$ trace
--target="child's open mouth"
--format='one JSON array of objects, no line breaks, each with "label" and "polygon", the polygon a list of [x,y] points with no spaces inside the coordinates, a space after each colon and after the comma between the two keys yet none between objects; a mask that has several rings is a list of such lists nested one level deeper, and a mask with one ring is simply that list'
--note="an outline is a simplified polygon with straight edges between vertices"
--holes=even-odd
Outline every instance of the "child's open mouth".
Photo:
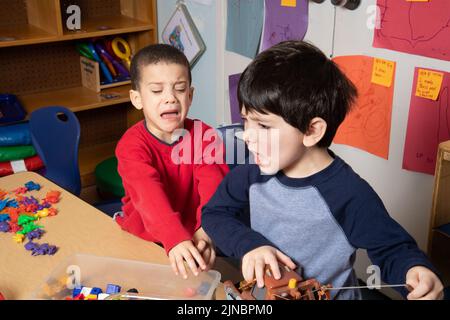
[{"label": "child's open mouth", "polygon": [[178,118],[178,117],[180,113],[178,111],[174,110],[170,111],[168,111],[164,112],[160,115],[162,119],[169,120]]}]

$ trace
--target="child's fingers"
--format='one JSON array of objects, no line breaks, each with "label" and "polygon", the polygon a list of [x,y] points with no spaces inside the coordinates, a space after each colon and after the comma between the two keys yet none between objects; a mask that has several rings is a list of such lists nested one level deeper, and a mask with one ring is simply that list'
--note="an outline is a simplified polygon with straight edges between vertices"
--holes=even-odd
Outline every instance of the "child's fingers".
[{"label": "child's fingers", "polygon": [[216,257],[216,253],[213,247],[211,247],[211,253],[208,265],[208,269],[212,268],[214,265]]},{"label": "child's fingers", "polygon": [[204,260],[206,264],[206,267],[208,267],[210,261],[211,255],[211,248],[208,247],[201,253]]},{"label": "child's fingers", "polygon": [[279,268],[279,264],[277,259],[275,256],[271,255],[271,256],[267,258],[267,262],[270,266],[270,268],[273,274],[273,277],[276,279],[280,279],[281,277],[280,269]]},{"label": "child's fingers", "polygon": [[190,250],[187,250],[183,256],[189,268],[195,276],[198,276],[198,268],[196,263],[192,255]]},{"label": "child's fingers", "polygon": [[412,300],[422,298],[426,296],[431,290],[433,285],[426,280],[421,280],[416,286],[415,288],[413,285],[414,290],[407,296],[407,299]]},{"label": "child's fingers", "polygon": [[244,279],[247,281],[252,281],[254,278],[254,273],[255,261],[252,259],[250,259],[250,261],[243,262],[242,268]]},{"label": "child's fingers", "polygon": [[[192,261],[194,267],[196,271],[195,275],[198,275],[197,267],[195,263],[195,262],[196,261],[202,270],[203,270],[206,268],[206,264],[202,256],[195,246],[194,246],[190,248],[189,251],[191,255],[195,260],[194,262],[193,258]],[[191,268],[192,270],[192,266],[190,263]]]},{"label": "child's fingers", "polygon": [[173,271],[178,277],[179,273],[175,259],[173,256],[169,256],[169,260]]},{"label": "child's fingers", "polygon": [[278,260],[279,260],[287,266],[292,269],[295,269],[296,267],[295,263],[291,260],[292,259],[280,251],[278,250],[276,250],[276,255]]},{"label": "child's fingers", "polygon": [[207,248],[207,244],[206,241],[202,240],[201,240],[196,244],[197,249],[200,253],[204,253],[202,252]]},{"label": "child's fingers", "polygon": [[176,259],[176,264],[179,272],[185,280],[186,278],[187,280],[187,275],[186,268],[185,268],[183,256],[177,255],[175,259]]},{"label": "child's fingers", "polygon": [[259,260],[256,261],[255,267],[255,271],[257,283],[258,287],[260,288],[264,287],[264,273],[265,265],[264,261],[259,259]]}]

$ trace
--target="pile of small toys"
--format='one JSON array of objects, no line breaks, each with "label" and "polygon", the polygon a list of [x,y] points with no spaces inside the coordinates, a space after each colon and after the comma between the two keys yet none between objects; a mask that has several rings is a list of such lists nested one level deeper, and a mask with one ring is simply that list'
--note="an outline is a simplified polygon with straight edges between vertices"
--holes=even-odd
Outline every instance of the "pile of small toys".
[{"label": "pile of small toys", "polygon": [[34,190],[38,191],[42,188],[40,185],[30,181],[25,184],[24,187],[20,187],[8,193],[0,189],[0,232],[5,233],[14,233],[13,240],[20,244],[28,241],[23,247],[34,256],[45,255],[54,255],[58,249],[56,246],[46,243],[40,244],[34,241],[41,238],[44,233],[43,226],[37,224],[42,218],[57,216],[58,210],[51,206],[59,201],[60,197],[60,191],[51,191],[47,193],[45,198],[40,200],[31,195],[26,195]]},{"label": "pile of small toys", "polygon": [[[90,287],[82,287],[73,289],[72,296],[66,297],[65,300],[105,300],[112,296],[119,294],[121,291],[121,287],[117,285],[113,284],[109,284],[108,283],[105,294],[102,289],[97,287],[92,288]],[[133,293],[137,294],[139,290],[131,289],[126,292]]]}]

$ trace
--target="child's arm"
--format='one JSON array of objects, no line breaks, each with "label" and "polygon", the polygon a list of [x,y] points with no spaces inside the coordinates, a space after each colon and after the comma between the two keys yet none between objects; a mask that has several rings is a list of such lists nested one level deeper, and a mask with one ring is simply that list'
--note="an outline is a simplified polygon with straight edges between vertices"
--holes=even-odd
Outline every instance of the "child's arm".
[{"label": "child's arm", "polygon": [[203,207],[202,216],[202,226],[206,233],[210,236],[213,241],[227,256],[242,257],[247,253],[252,250],[262,246],[273,246],[272,243],[259,233],[251,229],[243,220],[248,220],[249,210],[249,200],[250,174],[255,175],[260,175],[257,165],[242,165],[237,167],[226,176],[209,202]]},{"label": "child's arm", "polygon": [[[410,280],[415,288],[413,279],[417,275],[415,272],[410,274],[409,279],[406,273],[414,267],[421,266],[434,271],[434,268],[424,253],[418,247],[414,239],[394,220],[390,217],[381,200],[373,190],[370,197],[362,199],[349,205],[346,212],[348,216],[341,224],[351,244],[356,248],[362,248],[366,249],[371,260],[374,264],[380,267],[382,280],[390,284],[403,284]],[[402,288],[400,291],[405,298],[408,294],[407,290]],[[437,278],[435,274],[430,271],[430,274]]]},{"label": "child's arm", "polygon": [[[177,245],[185,241],[191,242],[191,235],[184,227],[181,220],[181,214],[173,210],[158,172],[152,165],[151,155],[138,146],[132,145],[131,143],[123,144],[119,143],[116,152],[118,160],[118,171],[122,178],[123,184],[135,207],[141,216],[145,229],[152,233],[150,234],[160,241],[168,254]],[[200,265],[204,265],[203,259],[198,258],[198,255],[193,255],[190,249],[188,255],[186,251],[182,252],[188,257],[193,257]]]},{"label": "child's arm", "polygon": [[[217,134],[215,129],[209,127],[202,123],[203,140],[210,141],[209,143],[202,142],[202,149],[201,158],[194,161],[194,178],[198,185],[198,191],[200,199],[200,203],[197,209],[197,222],[195,230],[199,229],[201,226],[201,215],[203,206],[207,204],[215,192],[217,188],[223,179],[229,172],[229,168],[225,160],[223,142]],[[211,153],[213,149],[215,153]],[[197,157],[201,155],[193,155]]]}]

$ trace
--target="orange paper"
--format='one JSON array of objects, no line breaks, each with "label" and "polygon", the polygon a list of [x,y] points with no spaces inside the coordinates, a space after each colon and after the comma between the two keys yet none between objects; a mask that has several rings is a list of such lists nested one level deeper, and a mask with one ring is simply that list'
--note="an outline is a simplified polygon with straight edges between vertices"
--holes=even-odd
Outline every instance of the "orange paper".
[{"label": "orange paper", "polygon": [[[358,92],[358,97],[356,102],[351,111],[339,128],[334,140],[334,143],[349,145],[366,151],[382,158],[388,159],[390,138],[392,106],[394,88],[394,84],[393,80],[390,86],[374,84],[372,80],[374,65],[374,58],[366,56],[343,56],[332,59],[354,84],[357,88]],[[395,64],[393,62],[392,79],[395,79]]]}]

